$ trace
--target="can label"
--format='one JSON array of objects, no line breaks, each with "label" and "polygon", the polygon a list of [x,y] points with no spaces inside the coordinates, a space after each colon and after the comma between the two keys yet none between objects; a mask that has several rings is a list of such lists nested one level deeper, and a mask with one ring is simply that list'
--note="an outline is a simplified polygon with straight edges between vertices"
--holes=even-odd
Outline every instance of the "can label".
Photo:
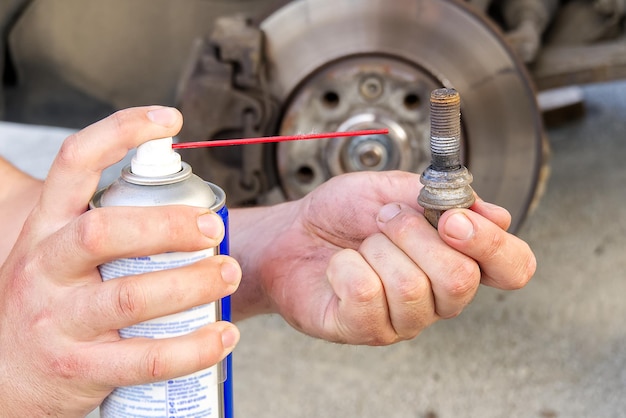
[{"label": "can label", "polygon": [[[178,418],[222,417],[219,384],[225,380],[225,373],[220,363],[210,368],[185,376],[156,383],[116,388],[105,400],[101,406],[100,413],[103,418],[157,417]],[[174,337],[186,334],[220,319],[220,307],[218,303],[210,303],[182,312],[146,321],[120,330],[120,337],[125,338],[141,337],[154,339]],[[193,252],[175,252],[142,257],[119,259],[99,266],[103,281],[120,277],[174,268],[193,263],[202,259],[216,254],[216,248]]]},{"label": "can label", "polygon": [[[224,191],[216,185],[205,182],[193,174],[190,166],[182,161],[180,172],[161,177],[143,177],[132,172],[130,166],[123,168],[120,178],[107,187],[96,192],[90,204],[91,209],[113,206],[141,206],[184,205],[207,208],[216,212],[224,221],[225,237],[218,247],[196,252],[176,252],[140,257],[119,259],[99,266],[102,279],[106,280],[180,267],[217,254],[228,254],[228,215]],[[225,360],[210,368],[185,376],[166,381],[143,385],[116,388],[105,400],[100,407],[100,416],[104,418],[139,418],[144,417],[191,418],[209,417],[214,418],[233,418],[232,378],[232,356],[228,355]],[[220,320],[230,320],[230,298],[226,297],[219,301],[194,308],[187,311],[150,320],[119,330],[121,338],[169,338],[183,335]]]}]

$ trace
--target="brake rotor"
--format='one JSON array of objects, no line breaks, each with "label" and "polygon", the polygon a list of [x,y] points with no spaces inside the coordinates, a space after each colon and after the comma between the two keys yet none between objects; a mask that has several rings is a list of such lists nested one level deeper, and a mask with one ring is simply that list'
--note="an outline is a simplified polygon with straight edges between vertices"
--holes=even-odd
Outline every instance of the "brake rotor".
[{"label": "brake rotor", "polygon": [[389,128],[389,135],[324,141],[282,143],[277,146],[277,166],[282,188],[287,198],[294,199],[302,196],[332,176],[351,171],[397,169],[420,172],[429,164],[429,96],[431,90],[441,87],[455,88],[461,95],[464,163],[474,175],[473,187],[482,198],[505,207],[512,213],[514,231],[521,223],[536,195],[542,164],[543,131],[534,92],[524,67],[515,57],[496,28],[461,2],[446,0],[303,0],[290,3],[264,21],[261,26],[266,38],[269,89],[285,106],[279,134],[288,134],[340,130]]}]

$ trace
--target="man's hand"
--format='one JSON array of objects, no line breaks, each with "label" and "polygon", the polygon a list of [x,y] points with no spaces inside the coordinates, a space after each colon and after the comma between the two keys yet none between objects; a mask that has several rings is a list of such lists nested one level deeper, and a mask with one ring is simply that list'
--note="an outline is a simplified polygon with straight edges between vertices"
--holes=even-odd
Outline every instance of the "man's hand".
[{"label": "man's hand", "polygon": [[[238,254],[246,275],[241,289],[233,296],[239,318],[262,312],[278,312],[293,326],[310,335],[333,341],[358,344],[381,345],[415,337],[419,332],[439,319],[455,317],[472,300],[480,283],[503,289],[516,289],[524,286],[535,271],[535,258],[527,244],[507,231],[511,218],[506,210],[478,199],[470,210],[461,209],[448,211],[441,217],[438,231],[429,224],[416,202],[420,186],[419,175],[400,172],[355,173],[333,178],[301,200],[269,209],[251,209],[233,213],[233,254]],[[247,234],[253,227],[255,239],[251,242]],[[249,275],[257,275],[259,280],[253,280]]]},{"label": "man's hand", "polygon": [[238,264],[229,257],[217,256],[177,269],[115,279],[103,283],[97,269],[99,264],[121,257],[139,256],[174,251],[194,251],[216,246],[224,235],[222,219],[205,209],[179,206],[140,208],[118,207],[86,211],[102,170],[123,158],[128,150],[147,140],[175,135],[181,127],[182,117],[176,110],[154,106],[121,111],[68,138],[64,143],[45,182],[39,202],[34,208],[10,254],[0,269],[0,379],[3,388],[0,396],[0,410],[3,416],[83,416],[96,407],[114,387],[158,381],[204,369],[223,359],[237,342],[240,334],[232,324],[221,322],[207,326],[191,334],[171,339],[120,339],[118,329],[146,320],[214,301],[233,292],[237,288],[241,274]]},{"label": "man's hand", "polygon": [[[54,162],[39,199],[0,271],[0,380],[4,388],[0,398],[0,410],[7,416],[43,415],[82,416],[97,406],[114,387],[162,380],[206,368],[228,355],[240,336],[233,325],[219,322],[182,337],[160,340],[120,339],[117,329],[215,300],[233,292],[241,282],[241,268],[231,257],[215,256],[173,271],[163,271],[102,282],[96,266],[112,259],[174,251],[193,251],[217,245],[225,232],[220,218],[204,209],[178,206],[145,208],[113,207],[86,211],[102,170],[123,158],[128,150],[147,140],[175,135],[183,122],[177,111],[159,106],[124,110],[68,138]],[[535,271],[535,259],[527,244],[507,232],[511,217],[504,209],[478,200],[470,210],[450,210],[441,217],[438,231],[432,228],[415,202],[420,189],[419,175],[399,172],[356,173],[333,178],[301,200],[266,208],[231,210],[231,247],[246,273],[240,289],[233,297],[233,316],[238,319],[260,313],[277,312],[296,328],[315,337],[352,344],[388,344],[413,337],[436,320],[456,316],[471,301],[480,283],[504,289],[522,288]],[[34,198],[25,203],[28,212],[33,204]]]}]

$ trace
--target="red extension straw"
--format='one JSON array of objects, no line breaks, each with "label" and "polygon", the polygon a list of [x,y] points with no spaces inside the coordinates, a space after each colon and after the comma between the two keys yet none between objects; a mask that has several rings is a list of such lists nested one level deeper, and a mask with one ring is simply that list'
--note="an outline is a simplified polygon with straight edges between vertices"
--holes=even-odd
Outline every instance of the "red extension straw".
[{"label": "red extension straw", "polygon": [[231,139],[176,143],[171,146],[175,149],[182,149],[226,146],[255,144],[259,144],[288,141],[317,139],[343,137],[347,137],[371,135],[388,134],[388,129],[378,129],[374,130],[365,130],[341,132],[333,132],[295,135],[289,136],[275,136],[252,138],[247,138]]}]

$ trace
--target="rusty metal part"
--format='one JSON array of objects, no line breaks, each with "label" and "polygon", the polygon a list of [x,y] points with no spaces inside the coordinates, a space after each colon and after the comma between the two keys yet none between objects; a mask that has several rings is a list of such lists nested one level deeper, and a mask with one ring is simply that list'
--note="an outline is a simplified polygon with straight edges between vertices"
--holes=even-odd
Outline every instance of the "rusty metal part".
[{"label": "rusty metal part", "polygon": [[624,34],[623,21],[626,11],[620,6],[622,0],[605,3],[594,2],[587,0],[572,0],[565,3],[559,8],[559,12],[553,21],[550,30],[546,32],[545,46],[568,45],[588,45],[618,38]]},{"label": "rusty metal part", "polygon": [[433,90],[430,99],[430,113],[431,131],[430,135],[431,165],[421,174],[420,181],[424,186],[421,190],[417,201],[424,209],[424,215],[433,226],[437,228],[440,216],[447,210],[455,208],[468,208],[474,203],[475,199],[473,190],[470,185],[473,179],[471,174],[462,163],[461,154],[460,95],[455,89],[444,89]]},{"label": "rusty metal part", "polygon": [[[402,100],[378,102],[363,98],[358,102],[360,86],[358,82],[335,84],[336,80],[348,80],[340,75],[354,69],[353,80],[367,80],[367,67],[352,64],[358,59],[375,65],[385,59],[394,64],[390,73],[381,72],[385,80],[393,80],[400,62],[425,81],[428,88],[453,87],[463,96],[462,147],[464,163],[472,171],[474,189],[485,199],[507,208],[512,214],[512,232],[518,228],[535,199],[543,161],[544,136],[534,91],[521,62],[497,29],[473,8],[462,2],[447,0],[397,0],[386,2],[375,0],[360,0],[357,8],[352,0],[304,0],[290,3],[264,21],[260,26],[265,35],[269,86],[273,95],[287,107],[280,126],[280,134],[317,131],[324,127],[338,126],[366,112],[368,102],[378,118],[370,118],[370,124],[395,122],[402,127],[398,114],[410,114],[409,109],[403,109]],[[342,158],[342,152],[328,154],[325,147],[308,150],[286,150],[281,143],[277,156],[295,169],[289,171],[279,167],[279,183],[288,195],[291,187],[306,194],[308,187],[331,176],[332,161],[360,163],[360,158]],[[430,159],[427,141],[428,100],[418,100],[413,112],[422,118],[402,130],[421,128],[411,136],[415,142],[408,141],[414,156],[422,162],[421,173]],[[346,144],[349,152],[365,153],[364,162],[376,165],[377,157],[369,160],[369,150]],[[325,86],[336,86],[343,89],[324,98]],[[378,149],[373,154],[385,151],[384,145],[370,144]],[[387,113],[388,105],[399,112]],[[389,93],[385,84],[381,98]],[[394,146],[403,142],[392,140]],[[304,163],[297,166],[295,158]]]},{"label": "rusty metal part", "polygon": [[[215,29],[208,41],[197,39],[195,52],[190,59],[177,94],[178,106],[186,119],[178,138],[182,142],[234,137],[246,137],[267,135],[273,132],[278,115],[278,104],[266,92],[264,85],[264,64],[262,58],[262,34],[244,15],[221,17],[215,21]],[[203,178],[209,178],[226,188],[231,206],[240,206],[254,202],[271,188],[276,181],[271,170],[265,168],[274,164],[270,147],[262,145],[182,151],[184,159],[194,166],[194,171]]]},{"label": "rusty metal part", "polygon": [[440,86],[431,77],[419,68],[403,61],[389,57],[369,56],[359,56],[342,59],[329,64],[299,86],[285,110],[280,128],[282,134],[303,132],[340,131],[386,128],[390,134],[277,144],[277,168],[282,187],[287,197],[291,199],[300,198],[331,177],[349,172],[369,170],[377,171],[398,169],[406,171],[421,172],[428,164],[428,92]]},{"label": "rusty metal part", "polygon": [[622,0],[593,1],[573,0],[559,7],[557,14],[545,36],[544,44],[535,61],[529,68],[533,76],[537,88],[541,90],[573,85],[607,81],[626,78],[626,34],[624,30],[624,17],[626,13],[626,2]]},{"label": "rusty metal part", "polygon": [[566,86],[622,79],[626,79],[626,44],[625,40],[604,42],[601,46],[577,45],[568,45],[548,47],[542,51],[531,68],[538,89],[543,90]]},{"label": "rusty metal part", "polygon": [[506,35],[507,39],[512,45],[519,55],[522,60],[527,63],[534,61],[541,46],[541,38],[545,29],[551,21],[558,7],[558,0],[508,0],[502,3],[502,11],[506,25],[510,29]]},{"label": "rusty metal part", "polygon": [[[1,0],[0,5],[0,30],[4,34],[0,49],[6,48],[4,54],[0,54],[0,68],[4,60],[4,82],[5,118],[16,122],[48,124],[80,128],[120,108],[150,103],[173,104],[175,88],[194,38],[209,34],[217,17],[245,13],[257,23],[273,13],[287,13],[280,7],[290,4],[291,0],[188,0],[184,2],[159,0]],[[625,0],[560,0],[555,15],[541,39],[541,47],[531,71],[539,89],[582,83],[599,82],[626,78],[626,59],[624,30]],[[453,38],[462,30],[456,28],[457,18],[443,6],[432,14],[430,2],[418,0],[408,1],[401,0],[391,8],[404,8],[406,20],[427,13],[431,22],[441,21]],[[504,31],[514,29],[502,11],[521,0],[460,0]],[[392,36],[395,28],[381,30],[374,27],[379,23],[373,19],[366,25],[374,35],[363,34],[363,42],[373,44],[371,48],[362,47],[365,53],[374,52],[380,37],[393,37],[400,49],[407,41]],[[433,31],[433,35],[419,38],[419,43],[440,53],[440,42],[446,43],[446,36]],[[351,8],[355,15],[362,13],[353,6],[341,6],[339,1],[338,12],[348,28],[360,20],[349,18]],[[443,71],[434,78],[447,79],[447,72]],[[350,39],[352,30],[344,35]],[[364,1],[363,8],[371,7]]]}]

